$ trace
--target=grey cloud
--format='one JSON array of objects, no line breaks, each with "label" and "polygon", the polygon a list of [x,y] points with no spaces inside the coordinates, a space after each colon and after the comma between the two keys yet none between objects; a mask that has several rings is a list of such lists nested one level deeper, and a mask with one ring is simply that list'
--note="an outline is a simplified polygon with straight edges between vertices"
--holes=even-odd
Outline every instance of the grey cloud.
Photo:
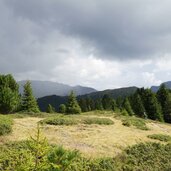
[{"label": "grey cloud", "polygon": [[[144,80],[140,79],[142,72],[147,85],[149,79],[157,81],[164,79],[168,79],[170,75],[163,77],[164,70],[160,72],[163,74],[153,72],[154,68],[157,70],[159,66],[154,66],[155,60],[166,54],[170,57],[171,51],[171,12],[170,8],[171,4],[170,0],[163,1],[159,0],[91,0],[84,1],[75,0],[0,0],[0,73],[12,73],[20,79],[26,79],[27,75],[31,79],[53,80],[73,84],[82,84],[87,83],[94,86],[100,86],[100,88],[116,85],[121,86],[128,84],[129,81],[137,85],[141,85]],[[152,59],[152,62],[138,71],[137,63]],[[129,62],[134,62],[127,70],[127,67]],[[168,62],[163,64],[164,68]],[[79,73],[78,69],[83,71]],[[170,69],[166,72],[170,73]],[[116,70],[111,69],[116,68]]]},{"label": "grey cloud", "polygon": [[27,1],[25,0],[21,1],[17,0],[5,0],[6,3],[17,17],[22,17],[23,20],[28,19],[44,28],[47,32],[53,29],[59,30],[66,35],[81,39],[84,45],[88,47],[94,47],[94,53],[101,58],[118,59],[128,59],[158,57],[162,53],[170,52],[171,46],[170,36],[171,34],[171,20],[170,22],[171,13],[170,8],[171,2],[168,0],[162,2],[159,0],[143,0],[145,1],[137,0],[90,0],[86,1],[72,0],[57,0],[59,1],[51,0],[31,0]]}]

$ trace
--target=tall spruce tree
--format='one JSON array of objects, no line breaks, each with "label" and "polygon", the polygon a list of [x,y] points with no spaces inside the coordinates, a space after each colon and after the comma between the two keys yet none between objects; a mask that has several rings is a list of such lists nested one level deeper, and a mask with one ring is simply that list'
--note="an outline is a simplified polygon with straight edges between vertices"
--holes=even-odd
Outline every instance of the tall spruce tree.
[{"label": "tall spruce tree", "polygon": [[18,110],[20,102],[19,91],[18,92],[19,87],[15,80],[11,74],[7,74],[9,75],[0,75],[0,113],[5,113],[3,114],[15,112],[17,110]]},{"label": "tall spruce tree", "polygon": [[121,111],[122,111],[123,105],[123,99],[119,96],[116,100],[116,104],[118,109]]},{"label": "tall spruce tree", "polygon": [[157,92],[157,98],[160,104],[161,104],[162,110],[163,112],[165,105],[167,99],[168,101],[169,91],[166,87],[165,84],[161,84],[161,85],[158,91]]},{"label": "tall spruce tree", "polygon": [[163,117],[161,109],[161,105],[159,104],[156,96],[150,89],[146,89],[144,93],[143,94],[144,103],[145,109],[147,113],[148,117],[149,118],[153,120],[156,120],[163,121]]},{"label": "tall spruce tree", "polygon": [[131,105],[133,110],[135,114],[136,115],[140,117],[144,118],[148,117],[146,115],[146,112],[141,98],[139,94],[137,93],[135,93],[131,98]]},{"label": "tall spruce tree", "polygon": [[95,109],[95,104],[93,100],[91,99],[93,98],[87,97],[86,100],[87,107],[88,111],[96,110]]},{"label": "tall spruce tree", "polygon": [[36,113],[40,112],[39,109],[38,104],[37,106],[37,102],[34,96],[33,95],[32,89],[30,81],[27,81],[25,85],[24,86],[24,91],[22,99],[22,111],[27,112],[31,112]]},{"label": "tall spruce tree", "polygon": [[95,102],[95,109],[98,110],[103,110],[102,100],[100,99],[96,99]]},{"label": "tall spruce tree", "polygon": [[75,95],[73,91],[71,91],[70,96],[69,94],[68,101],[66,107],[66,112],[69,114],[77,114],[81,113],[81,109],[78,103]]},{"label": "tall spruce tree", "polygon": [[112,98],[109,96],[111,95],[105,94],[102,99],[102,103],[104,111],[105,110],[112,110]]},{"label": "tall spruce tree", "polygon": [[80,100],[79,98],[78,104],[79,102],[79,106],[81,107],[82,112],[88,112],[89,110],[88,109],[87,102],[85,98],[81,98]]},{"label": "tall spruce tree", "polygon": [[117,106],[116,101],[117,100],[113,99],[111,101],[112,110],[115,111],[117,110]]},{"label": "tall spruce tree", "polygon": [[133,111],[128,98],[125,98],[123,105],[124,109],[125,109],[131,117],[133,115]]},{"label": "tall spruce tree", "polygon": [[166,99],[165,102],[163,109],[163,113],[165,122],[170,123],[171,123],[171,94],[169,94]]}]

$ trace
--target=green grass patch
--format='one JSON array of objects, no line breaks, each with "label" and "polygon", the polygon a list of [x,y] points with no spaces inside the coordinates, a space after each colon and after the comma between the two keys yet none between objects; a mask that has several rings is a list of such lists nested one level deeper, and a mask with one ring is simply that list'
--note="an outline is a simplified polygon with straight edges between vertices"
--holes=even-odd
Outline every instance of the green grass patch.
[{"label": "green grass patch", "polygon": [[110,119],[108,118],[93,117],[90,117],[82,115],[83,116],[79,115],[80,116],[76,115],[60,115],[53,117],[49,117],[39,122],[42,124],[57,125],[67,125],[84,124],[91,124],[106,125],[110,125],[115,123]]},{"label": "green grass patch", "polygon": [[171,136],[162,134],[151,134],[153,135],[149,135],[146,137],[157,140],[164,142],[168,142],[171,141]]},{"label": "green grass patch", "polygon": [[114,116],[115,113],[113,111],[99,110],[96,110],[92,111],[81,113],[81,115],[87,115],[85,116],[90,115],[103,116]]},{"label": "green grass patch", "polygon": [[11,118],[7,116],[3,115],[0,115],[0,136],[8,134],[12,132],[12,126],[13,122]]},{"label": "green grass patch", "polygon": [[91,124],[106,125],[111,125],[115,123],[110,119],[108,118],[104,118],[92,117],[93,118],[90,117],[88,118],[84,118],[82,121],[82,123],[87,124]]},{"label": "green grass patch", "polygon": [[77,124],[77,120],[72,117],[52,117],[45,119],[39,122],[42,124],[57,125],[68,125],[66,126],[70,125],[73,125]]},{"label": "green grass patch", "polygon": [[122,123],[123,125],[128,127],[133,126],[137,128],[137,129],[144,130],[149,130],[149,129],[146,125],[146,124],[145,120],[139,118],[133,117],[127,117],[123,119],[122,118]]}]

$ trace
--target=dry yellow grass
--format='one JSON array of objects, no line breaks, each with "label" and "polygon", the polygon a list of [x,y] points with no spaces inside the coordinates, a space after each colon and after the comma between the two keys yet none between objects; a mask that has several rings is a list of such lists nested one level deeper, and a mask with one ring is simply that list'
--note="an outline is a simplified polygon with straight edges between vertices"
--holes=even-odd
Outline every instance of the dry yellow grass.
[{"label": "dry yellow grass", "polygon": [[[147,126],[151,129],[146,131],[137,129],[132,127],[127,127],[122,125],[122,121],[110,116],[106,116],[114,121],[114,125],[87,125],[81,124],[69,126],[57,126],[47,125],[43,126],[42,130],[43,134],[47,137],[48,141],[53,144],[58,144],[62,145],[66,148],[73,149],[77,149],[81,152],[86,156],[90,157],[113,156],[121,152],[127,146],[135,144],[139,142],[151,141],[155,141],[148,138],[147,139],[147,135],[154,134],[166,134],[171,136],[171,126],[168,124],[164,124],[156,122],[147,122]],[[29,136],[33,135],[37,125],[37,122],[41,120],[41,118],[26,117],[28,118],[14,119],[13,133],[0,139],[2,143],[9,141],[16,141],[23,140],[29,138]]]}]

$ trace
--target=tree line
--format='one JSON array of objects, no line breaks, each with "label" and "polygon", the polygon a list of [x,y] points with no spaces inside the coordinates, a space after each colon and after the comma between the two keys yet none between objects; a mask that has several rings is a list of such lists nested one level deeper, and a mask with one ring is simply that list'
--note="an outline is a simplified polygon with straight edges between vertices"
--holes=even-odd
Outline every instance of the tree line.
[{"label": "tree line", "polygon": [[9,75],[0,75],[0,113],[5,114],[16,112],[26,112],[30,113],[31,112],[35,113],[40,112],[37,102],[33,94],[31,86],[31,84],[28,80],[24,86],[24,90],[23,95],[19,94],[19,86],[11,74],[7,74]]},{"label": "tree line", "polygon": [[122,98],[120,97],[116,99],[114,99],[109,95],[111,94],[106,94],[101,98],[97,99],[93,99],[89,97],[79,99],[79,104],[83,112],[86,112],[96,110],[110,110],[121,113],[121,114],[126,115],[131,115],[129,116],[135,115],[144,118],[148,118],[153,120],[164,121],[170,123],[171,123],[171,94],[170,90],[166,88],[167,87],[163,84],[162,84],[157,92],[157,93],[152,92],[152,89],[138,88],[134,94],[128,97]]},{"label": "tree line", "polygon": [[[40,112],[39,107],[35,98],[32,90],[31,84],[28,80],[24,86],[24,91],[22,95],[19,92],[19,86],[11,74],[7,74],[9,75],[0,75],[0,113],[3,114],[7,114],[16,112],[27,113],[36,113]],[[72,91],[69,96],[67,105],[61,104],[60,107],[60,112],[63,113],[67,113],[72,114],[77,113],[81,113],[81,109],[77,102],[76,97],[73,91]],[[55,109],[49,103],[47,110],[48,113],[54,113],[55,111]]]},{"label": "tree line", "polygon": [[[154,120],[163,121],[171,123],[171,94],[170,90],[166,88],[165,84],[162,84],[156,94],[149,89],[141,88],[137,89],[135,93],[128,97],[122,98],[120,97],[116,99],[112,98],[110,94],[106,94],[101,98],[94,99],[89,97],[79,98],[77,99],[73,91],[72,91],[68,97],[68,100],[66,104],[61,104],[59,107],[59,112],[62,113],[71,114],[91,111],[96,110],[107,110],[112,111],[126,115],[131,115],[129,116],[135,115],[144,118],[148,118]],[[28,80],[24,86],[24,90],[23,95],[19,94],[19,86],[15,80],[12,75],[8,74],[9,75],[0,75],[0,113],[5,114],[17,112],[21,112],[34,113],[40,112],[37,102],[33,94],[30,82]],[[55,111],[54,107],[49,104],[47,110],[48,113],[54,113]]]}]

